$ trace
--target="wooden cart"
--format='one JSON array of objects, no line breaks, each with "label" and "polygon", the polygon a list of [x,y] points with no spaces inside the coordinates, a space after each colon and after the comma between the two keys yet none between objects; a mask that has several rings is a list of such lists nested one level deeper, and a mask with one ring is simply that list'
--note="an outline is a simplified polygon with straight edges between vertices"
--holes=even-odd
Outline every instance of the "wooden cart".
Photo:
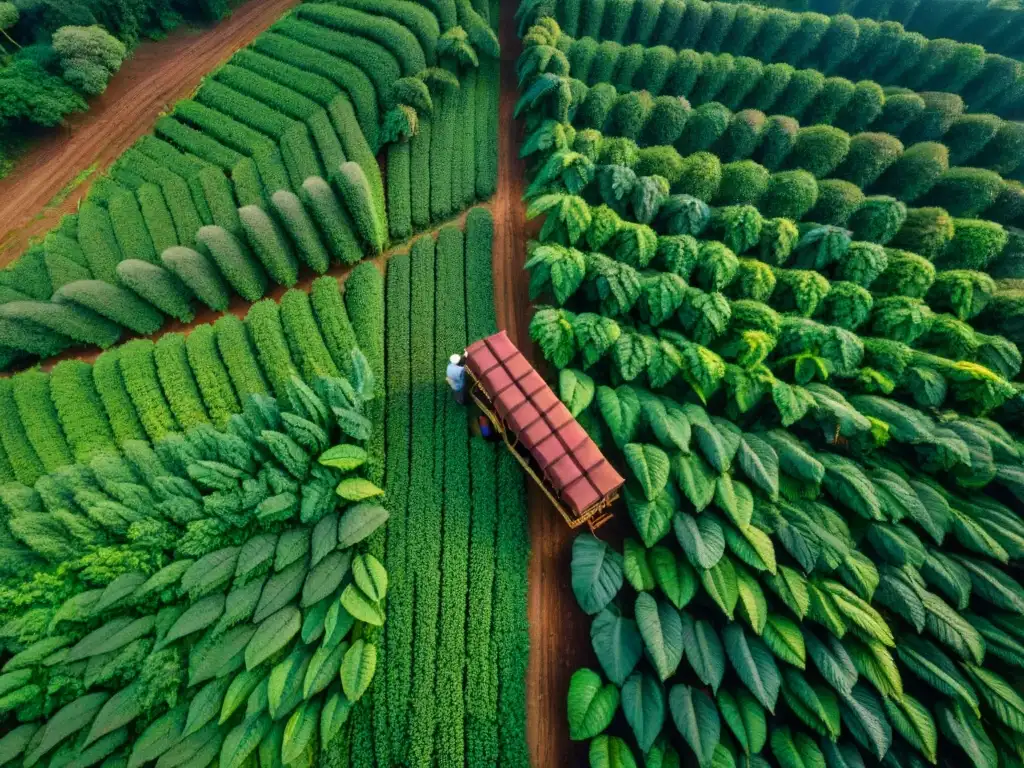
[{"label": "wooden cart", "polygon": [[591,438],[503,331],[473,344],[466,350],[465,364],[470,396],[487,416],[511,453],[543,490],[569,526],[574,529],[586,524],[592,532],[612,518],[610,508],[617,499],[624,480],[603,455]]}]

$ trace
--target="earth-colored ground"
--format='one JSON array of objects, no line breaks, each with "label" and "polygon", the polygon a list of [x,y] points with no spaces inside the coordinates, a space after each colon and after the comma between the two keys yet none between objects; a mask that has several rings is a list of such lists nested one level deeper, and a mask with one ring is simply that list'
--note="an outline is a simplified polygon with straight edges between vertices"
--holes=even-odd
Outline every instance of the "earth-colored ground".
[{"label": "earth-colored ground", "polygon": [[[92,110],[55,136],[39,143],[11,177],[0,183],[0,221],[21,229],[4,238],[19,243],[9,251],[18,254],[29,237],[50,228],[63,212],[73,209],[88,187],[84,184],[61,206],[48,209],[41,218],[31,219],[80,170],[98,162],[102,169],[151,126],[156,116],[169,104],[191,91],[206,72],[250,40],[297,0],[251,0],[229,20],[209,31],[177,34],[165,42],[144,44]],[[529,571],[531,652],[528,676],[528,738],[534,767],[551,768],[586,765],[586,751],[569,741],[564,701],[570,676],[579,666],[595,664],[589,638],[590,619],[578,609],[570,587],[569,566],[574,535],[538,488],[531,486],[529,514],[533,553]],[[527,240],[538,227],[527,221],[521,197],[525,187],[524,166],[517,154],[524,127],[512,118],[517,97],[515,63],[520,48],[513,19],[514,7],[507,2],[502,9],[501,39],[502,47],[498,194],[490,203],[495,218],[494,271],[498,322],[537,366],[543,361],[529,341],[530,304],[524,263]],[[622,510],[617,521],[601,532],[611,537],[622,528]],[[230,310],[243,317],[249,305],[237,298]],[[217,314],[209,310],[197,316],[193,324],[213,321]],[[188,331],[188,326],[173,322],[161,332]],[[347,269],[331,271],[342,280]],[[89,360],[96,355],[67,354]],[[12,257],[0,252],[0,264]],[[285,289],[278,289],[270,295],[277,299]],[[403,246],[379,259],[404,251]]]},{"label": "earth-colored ground", "polygon": [[0,267],[10,262],[26,248],[30,240],[52,228],[63,214],[75,211],[90,183],[79,184],[61,204],[49,206],[50,201],[85,169],[97,163],[102,171],[140,136],[150,131],[157,117],[196,88],[203,76],[248,43],[299,0],[249,0],[223,22],[205,29],[179,28],[162,41],[142,43],[112,81],[105,94],[91,101],[89,112],[73,115],[66,124],[34,142],[9,176],[0,181]]}]

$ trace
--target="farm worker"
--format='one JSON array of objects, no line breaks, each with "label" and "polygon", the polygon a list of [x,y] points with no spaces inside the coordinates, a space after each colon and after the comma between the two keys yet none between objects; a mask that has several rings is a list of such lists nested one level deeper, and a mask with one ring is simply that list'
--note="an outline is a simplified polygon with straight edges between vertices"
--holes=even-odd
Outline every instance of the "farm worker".
[{"label": "farm worker", "polygon": [[465,384],[466,375],[464,366],[462,363],[462,356],[458,354],[454,354],[450,357],[446,372],[446,379],[448,384],[454,392],[455,399],[460,405],[464,405],[466,401]]},{"label": "farm worker", "polygon": [[496,434],[493,426],[490,420],[485,415],[480,415],[478,418],[478,424],[481,435],[484,439],[490,441],[496,439]]}]

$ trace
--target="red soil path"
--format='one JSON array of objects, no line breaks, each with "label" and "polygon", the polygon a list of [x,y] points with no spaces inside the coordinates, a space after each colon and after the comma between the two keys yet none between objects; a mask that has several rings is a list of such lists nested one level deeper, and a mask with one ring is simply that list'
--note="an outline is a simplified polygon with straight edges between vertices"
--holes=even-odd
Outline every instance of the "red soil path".
[{"label": "red soil path", "polygon": [[158,116],[194,90],[204,75],[253,39],[299,0],[251,0],[234,11],[231,17],[207,29],[180,28],[161,41],[143,42],[121,69],[103,95],[91,101],[89,111],[71,116],[64,127],[49,132],[33,144],[10,175],[0,181],[0,267],[11,262],[27,247],[29,240],[50,230],[64,213],[73,212],[90,186],[82,183],[62,204],[43,208],[84,169],[97,163],[102,171],[140,136],[150,131]]}]

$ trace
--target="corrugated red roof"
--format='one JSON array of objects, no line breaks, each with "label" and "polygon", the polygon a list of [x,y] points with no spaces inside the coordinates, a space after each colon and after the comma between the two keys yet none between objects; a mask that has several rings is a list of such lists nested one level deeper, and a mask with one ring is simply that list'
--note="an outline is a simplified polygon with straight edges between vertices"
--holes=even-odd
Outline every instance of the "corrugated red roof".
[{"label": "corrugated red roof", "polygon": [[467,349],[467,365],[493,403],[498,414],[529,451],[560,498],[578,515],[595,503],[620,488],[625,481],[605,458],[598,447],[542,378],[508,338],[505,332],[501,332],[476,342]]}]

